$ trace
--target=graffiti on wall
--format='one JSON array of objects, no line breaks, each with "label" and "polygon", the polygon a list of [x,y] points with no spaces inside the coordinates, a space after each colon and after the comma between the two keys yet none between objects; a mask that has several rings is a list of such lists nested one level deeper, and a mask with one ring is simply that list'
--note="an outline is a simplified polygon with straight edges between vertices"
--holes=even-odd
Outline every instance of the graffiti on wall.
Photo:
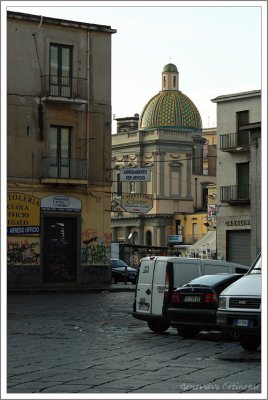
[{"label": "graffiti on wall", "polygon": [[103,237],[99,236],[96,230],[88,229],[82,232],[81,261],[82,265],[103,265],[110,264],[111,252],[111,235],[105,233]]},{"label": "graffiti on wall", "polygon": [[40,245],[38,241],[33,241],[29,240],[15,240],[17,241],[9,240],[7,242],[7,263],[14,265],[39,265]]}]

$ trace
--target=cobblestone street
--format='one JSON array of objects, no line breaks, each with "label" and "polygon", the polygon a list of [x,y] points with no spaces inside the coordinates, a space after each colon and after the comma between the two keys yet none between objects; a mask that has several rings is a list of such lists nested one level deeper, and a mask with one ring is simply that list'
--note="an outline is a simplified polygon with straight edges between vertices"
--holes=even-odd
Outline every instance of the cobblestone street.
[{"label": "cobblestone street", "polygon": [[115,393],[143,394],[158,393],[261,393],[261,351],[247,352],[236,342],[224,343],[219,332],[201,333],[195,339],[187,340],[181,339],[174,328],[170,328],[165,334],[159,335],[150,331],[145,322],[134,319],[131,315],[134,291],[106,291],[97,293],[67,293],[9,294],[8,299],[7,373],[8,377],[7,393],[100,393],[104,394]]}]

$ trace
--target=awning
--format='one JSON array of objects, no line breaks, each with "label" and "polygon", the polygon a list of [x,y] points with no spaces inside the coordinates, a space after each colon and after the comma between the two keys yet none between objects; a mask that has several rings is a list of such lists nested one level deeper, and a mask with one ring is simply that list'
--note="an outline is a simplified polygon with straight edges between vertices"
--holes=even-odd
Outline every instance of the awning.
[{"label": "awning", "polygon": [[201,251],[209,249],[211,251],[216,251],[216,231],[208,231],[203,237],[192,245],[190,246],[189,250],[192,251],[197,250]]}]

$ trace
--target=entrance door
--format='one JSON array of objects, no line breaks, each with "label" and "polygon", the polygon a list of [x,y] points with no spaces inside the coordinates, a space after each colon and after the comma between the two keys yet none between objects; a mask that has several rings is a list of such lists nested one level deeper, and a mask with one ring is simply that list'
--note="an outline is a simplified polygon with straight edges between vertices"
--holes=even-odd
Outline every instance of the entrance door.
[{"label": "entrance door", "polygon": [[44,217],[44,230],[43,253],[43,260],[44,282],[73,282],[77,280],[77,218]]}]

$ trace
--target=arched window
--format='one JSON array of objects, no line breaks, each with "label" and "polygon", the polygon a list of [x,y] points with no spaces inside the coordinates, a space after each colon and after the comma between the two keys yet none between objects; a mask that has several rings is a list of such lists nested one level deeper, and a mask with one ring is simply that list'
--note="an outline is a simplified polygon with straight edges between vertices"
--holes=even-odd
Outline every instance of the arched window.
[{"label": "arched window", "polygon": [[175,89],[176,85],[176,76],[173,76],[173,86]]},{"label": "arched window", "polygon": [[148,246],[152,246],[152,235],[151,231],[147,230],[149,231],[146,231],[146,236],[145,238],[147,247]]},{"label": "arched window", "polygon": [[163,80],[163,88],[167,87],[166,86],[166,78],[164,75]]}]

